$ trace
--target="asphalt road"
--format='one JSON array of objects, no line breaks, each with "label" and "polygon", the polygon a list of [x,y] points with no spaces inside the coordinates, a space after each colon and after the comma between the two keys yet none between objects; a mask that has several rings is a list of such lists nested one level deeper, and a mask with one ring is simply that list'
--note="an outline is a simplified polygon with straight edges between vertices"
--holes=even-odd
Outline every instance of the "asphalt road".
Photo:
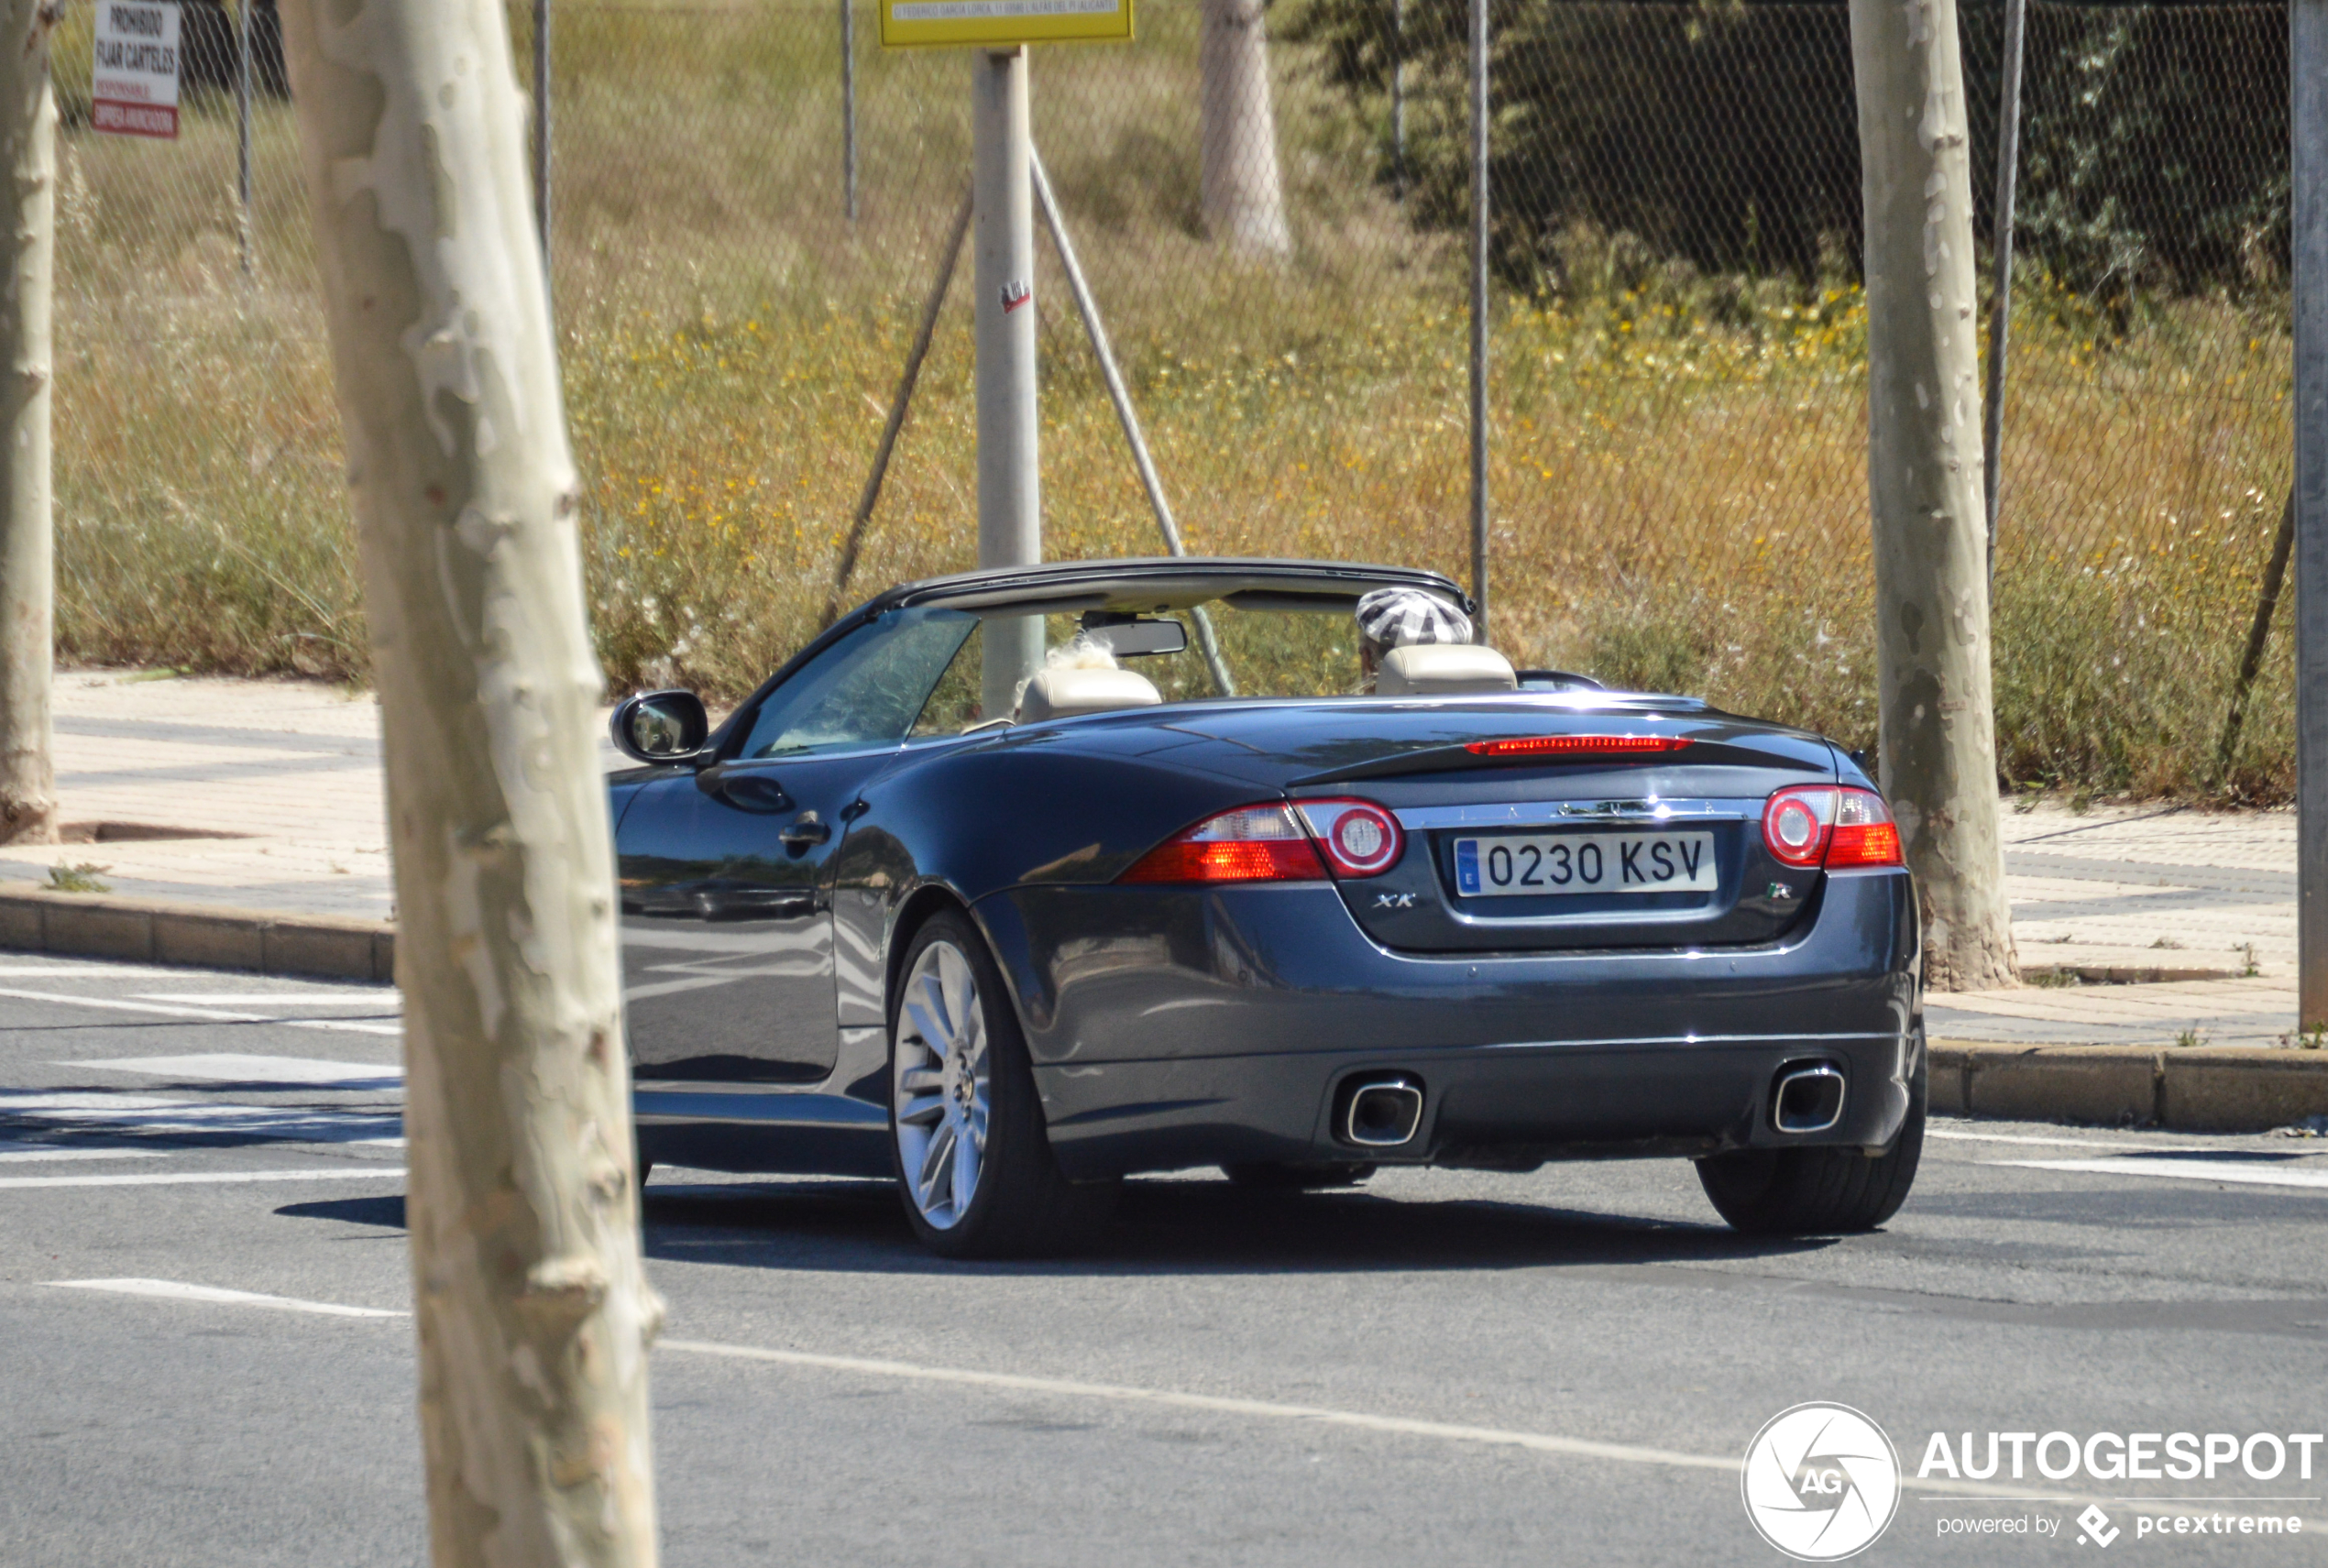
[{"label": "asphalt road", "polygon": [[[2212,1137],[1955,1121],[1938,1124],[1910,1204],[1882,1234],[1775,1245],[1727,1233],[1678,1162],[1553,1168],[1532,1175],[1389,1173],[1358,1193],[1255,1199],[1207,1174],[1134,1182],[1111,1245],[1073,1263],[961,1267],[921,1255],[884,1187],[657,1171],[645,1205],[652,1273],[672,1312],[655,1363],[654,1434],[667,1563],[1336,1564],[1783,1562],[1748,1524],[1737,1464],[1765,1421],[1804,1400],[1852,1405],[1886,1431],[1910,1476],[1891,1526],[1859,1562],[2004,1562],[2084,1553],[2077,1515],[2098,1502],[2115,1556],[2174,1563],[2319,1562],[2328,1525],[2328,1448],[2271,1480],[2093,1481],[1916,1479],[1933,1432],[2313,1432],[2328,1419],[2328,1140]],[[0,1564],[408,1564],[424,1557],[402,1222],[392,991],[0,955]],[[2136,1533],[2174,1511],[2301,1518],[2301,1538]],[[1950,1534],[1985,1519],[2024,1522],[2029,1533]]]}]

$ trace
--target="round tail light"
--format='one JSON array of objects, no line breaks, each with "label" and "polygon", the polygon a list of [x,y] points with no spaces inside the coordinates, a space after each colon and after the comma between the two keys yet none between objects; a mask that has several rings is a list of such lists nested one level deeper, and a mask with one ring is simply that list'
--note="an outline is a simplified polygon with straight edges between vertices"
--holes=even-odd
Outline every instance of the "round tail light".
[{"label": "round tail light", "polygon": [[1403,833],[1394,817],[1379,805],[1361,800],[1335,799],[1299,801],[1298,810],[1337,875],[1362,879],[1380,874],[1395,865],[1403,852]]}]

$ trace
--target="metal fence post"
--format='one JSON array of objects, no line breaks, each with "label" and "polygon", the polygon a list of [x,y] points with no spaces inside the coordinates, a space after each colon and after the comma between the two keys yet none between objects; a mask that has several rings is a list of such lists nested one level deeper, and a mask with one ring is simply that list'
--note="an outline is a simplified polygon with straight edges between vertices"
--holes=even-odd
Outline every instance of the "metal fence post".
[{"label": "metal fence post", "polygon": [[1488,274],[1489,226],[1488,128],[1488,0],[1470,0],[1471,217],[1469,379],[1470,506],[1472,593],[1476,603],[1475,641],[1488,641]]},{"label": "metal fence post", "polygon": [[549,0],[533,0],[533,178],[545,300],[552,304],[551,316],[555,336],[555,313],[551,278],[552,165],[551,160],[552,117],[551,104],[551,13]]},{"label": "metal fence post", "polygon": [[1406,48],[1406,0],[1394,0],[1392,11],[1392,63],[1390,75],[1393,192],[1397,199],[1404,201],[1408,186],[1406,104],[1405,99]]},{"label": "metal fence post", "polygon": [[241,0],[238,20],[236,72],[238,237],[241,270],[247,278],[253,270],[251,79],[252,60],[251,29],[257,0]]},{"label": "metal fence post", "polygon": [[2291,255],[2293,265],[2297,740],[2299,813],[2299,1025],[2306,1029],[2328,1026],[2328,0],[2290,0]]},{"label": "metal fence post", "polygon": [[858,186],[858,148],[854,48],[853,0],[839,0],[842,75],[845,206],[847,219],[853,224],[859,216]]},{"label": "metal fence post", "polygon": [[[979,566],[1030,565],[1041,560],[1036,327],[1027,49],[974,50],[972,55],[972,93],[975,378]],[[1040,616],[983,621],[983,717],[1006,717],[1013,709],[1020,682],[1041,668],[1045,629]]]},{"label": "metal fence post", "polygon": [[2002,428],[2009,329],[2019,123],[2022,93],[2026,0],[2006,0],[1994,220],[1994,276],[1984,409],[1983,455],[1989,575],[1993,579],[2000,502]]}]

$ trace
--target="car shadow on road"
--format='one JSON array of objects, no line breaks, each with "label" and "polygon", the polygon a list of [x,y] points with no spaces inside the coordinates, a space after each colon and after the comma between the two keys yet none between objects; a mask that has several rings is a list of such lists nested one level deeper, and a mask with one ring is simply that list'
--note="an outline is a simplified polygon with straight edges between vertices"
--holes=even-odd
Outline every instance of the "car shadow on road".
[{"label": "car shadow on road", "polygon": [[646,1216],[650,1256],[751,1267],[918,1273],[980,1270],[1078,1275],[1288,1272],[1534,1267],[1636,1263],[1692,1263],[1816,1251],[1830,1242],[1744,1237],[1724,1227],[1488,1200],[1389,1198],[1360,1191],[1258,1192],[1219,1180],[1129,1181],[1115,1222],[1091,1248],[1068,1258],[966,1266],[934,1257],[915,1242],[894,1187],[879,1182],[754,1183],[737,1191],[716,1187],[648,1189]]},{"label": "car shadow on road", "polygon": [[[1830,1247],[1832,1240],[1749,1237],[1722,1227],[1496,1201],[1389,1199],[1362,1192],[1255,1192],[1218,1180],[1128,1182],[1116,1220],[1093,1247],[1069,1257],[965,1265],[935,1257],[915,1241],[893,1187],[877,1181],[777,1179],[649,1187],[644,1206],[646,1250],[650,1258],[766,1269],[885,1273],[983,1272],[1061,1275],[1331,1272],[1703,1263],[1795,1255]],[[285,1216],[401,1228],[405,1216],[401,1198],[357,1198],[294,1203],[276,1211]]]}]

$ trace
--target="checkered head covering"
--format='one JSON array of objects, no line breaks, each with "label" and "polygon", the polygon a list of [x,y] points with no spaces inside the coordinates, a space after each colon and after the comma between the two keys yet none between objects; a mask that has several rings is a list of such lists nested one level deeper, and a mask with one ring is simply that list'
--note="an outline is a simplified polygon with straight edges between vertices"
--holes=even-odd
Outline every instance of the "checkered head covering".
[{"label": "checkered head covering", "polygon": [[1367,594],[1356,602],[1356,617],[1362,637],[1384,652],[1411,645],[1436,643],[1469,643],[1473,635],[1472,624],[1463,612],[1433,595],[1411,587],[1388,587]]}]

